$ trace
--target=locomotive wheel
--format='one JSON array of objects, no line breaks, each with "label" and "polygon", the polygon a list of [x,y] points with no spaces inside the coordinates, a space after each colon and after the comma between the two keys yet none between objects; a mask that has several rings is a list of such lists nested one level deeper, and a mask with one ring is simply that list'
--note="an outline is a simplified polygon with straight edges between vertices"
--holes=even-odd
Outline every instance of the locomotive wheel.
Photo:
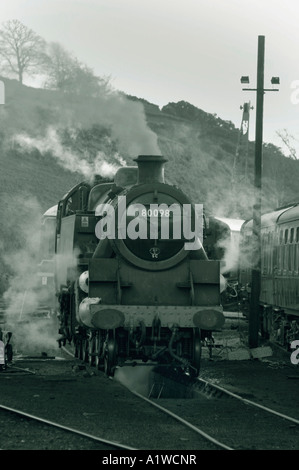
[{"label": "locomotive wheel", "polygon": [[116,365],[117,352],[116,354],[117,345],[114,336],[113,338],[109,338],[106,344],[104,356],[104,370],[106,375],[109,376],[113,376],[114,374],[114,369]]},{"label": "locomotive wheel", "polygon": [[198,376],[200,371],[201,353],[202,349],[201,338],[201,333],[199,328],[194,328],[193,333],[193,355],[191,363],[192,367],[191,369],[190,367],[190,372],[193,377],[197,377]]}]

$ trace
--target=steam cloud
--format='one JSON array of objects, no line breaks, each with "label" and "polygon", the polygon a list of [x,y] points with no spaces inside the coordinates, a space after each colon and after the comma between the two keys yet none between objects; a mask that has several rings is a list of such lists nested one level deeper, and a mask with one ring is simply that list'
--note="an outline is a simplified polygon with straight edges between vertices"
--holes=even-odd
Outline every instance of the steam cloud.
[{"label": "steam cloud", "polygon": [[239,241],[235,238],[228,237],[220,240],[217,245],[220,248],[224,249],[224,257],[222,261],[224,262],[221,268],[221,274],[225,274],[238,268],[239,256]]},{"label": "steam cloud", "polygon": [[99,174],[105,177],[109,177],[113,176],[118,168],[125,165],[125,161],[123,159],[118,153],[114,153],[112,157],[116,163],[111,163],[107,161],[107,156],[102,152],[98,152],[93,161],[90,161],[90,158],[82,156],[70,151],[62,145],[57,130],[52,127],[48,128],[46,137],[31,137],[27,134],[20,134],[14,137],[15,142],[19,143],[22,147],[30,149],[35,148],[39,150],[42,155],[50,151],[52,154],[64,168],[73,172],[80,172],[86,179],[91,180],[95,174]]},{"label": "steam cloud", "polygon": [[42,211],[36,199],[24,194],[13,198],[5,196],[3,201],[8,207],[11,217],[6,229],[14,240],[15,250],[1,253],[3,261],[10,267],[12,273],[9,282],[9,286],[3,296],[7,306],[6,312],[7,328],[13,333],[12,342],[15,351],[28,351],[33,354],[37,349],[39,353],[48,349],[57,349],[56,336],[51,329],[47,330],[48,325],[44,320],[32,319],[32,314],[44,300],[38,286],[37,279],[38,250],[40,242],[40,227]]},{"label": "steam cloud", "polygon": [[224,253],[223,260],[222,258],[221,274],[225,275],[230,272],[234,272],[236,273],[239,266],[240,257],[240,230],[244,220],[240,219],[233,219],[221,218],[217,218],[228,224],[230,228],[230,233],[222,237],[217,243],[217,248],[223,249]]},{"label": "steam cloud", "polygon": [[[79,172],[86,178],[90,180],[95,173],[105,176],[112,176],[119,167],[124,165],[139,154],[154,154],[161,153],[159,149],[157,135],[148,127],[143,106],[140,102],[131,101],[117,92],[112,92],[92,100],[87,98],[79,97],[75,100],[70,94],[51,94],[52,102],[47,95],[43,95],[40,105],[40,96],[32,96],[32,100],[25,102],[29,118],[23,119],[6,115],[2,123],[9,129],[6,135],[10,135],[10,139],[27,149],[37,148],[42,154],[50,152],[63,167],[73,172]],[[102,144],[97,143],[99,152],[94,156],[94,142],[90,141],[85,149],[80,149],[75,140],[76,134],[82,130],[91,130],[95,126],[107,131]],[[61,134],[66,129],[73,141],[72,149],[61,140]],[[44,120],[38,120],[41,106],[47,106],[43,111]],[[13,120],[14,124],[12,131],[7,123]],[[22,108],[22,102],[18,106]]]}]

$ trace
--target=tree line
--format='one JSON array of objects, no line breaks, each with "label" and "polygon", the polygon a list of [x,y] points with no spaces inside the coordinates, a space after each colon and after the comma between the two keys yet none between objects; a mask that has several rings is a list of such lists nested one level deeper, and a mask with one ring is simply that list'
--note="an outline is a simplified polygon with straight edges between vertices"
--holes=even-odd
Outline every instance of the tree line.
[{"label": "tree line", "polygon": [[103,93],[107,93],[110,88],[110,81],[109,77],[102,77],[96,76],[91,68],[81,62],[71,53],[66,50],[63,46],[56,42],[48,43],[40,36],[31,29],[27,27],[18,20],[14,19],[3,23],[0,32],[0,70],[3,74],[7,74],[12,77],[16,77],[20,83],[23,83],[24,75],[33,76],[38,75],[44,78],[44,88],[88,96],[98,96]]}]

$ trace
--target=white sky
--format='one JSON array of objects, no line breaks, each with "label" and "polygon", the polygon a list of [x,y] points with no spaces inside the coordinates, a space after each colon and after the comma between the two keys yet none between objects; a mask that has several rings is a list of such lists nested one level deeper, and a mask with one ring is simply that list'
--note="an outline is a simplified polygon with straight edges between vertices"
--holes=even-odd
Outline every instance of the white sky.
[{"label": "white sky", "polygon": [[[271,76],[280,76],[280,92],[267,92],[265,96],[264,113],[264,141],[283,146],[281,140],[276,135],[276,131],[285,129],[298,139],[297,146],[299,150],[299,104],[291,103],[291,83],[299,79],[299,0],[0,0],[0,22],[12,19],[17,19],[38,33],[48,42],[58,42],[98,74],[111,76],[114,88],[145,99],[162,107],[168,103],[185,100],[209,113],[216,113],[220,118],[231,121],[239,128],[241,119],[240,105],[249,100],[255,108],[256,92],[244,92],[240,83],[241,75],[250,75],[251,87],[256,87],[257,53],[258,35],[265,35],[265,88],[271,88]],[[251,111],[250,138],[254,140],[255,111]]]}]

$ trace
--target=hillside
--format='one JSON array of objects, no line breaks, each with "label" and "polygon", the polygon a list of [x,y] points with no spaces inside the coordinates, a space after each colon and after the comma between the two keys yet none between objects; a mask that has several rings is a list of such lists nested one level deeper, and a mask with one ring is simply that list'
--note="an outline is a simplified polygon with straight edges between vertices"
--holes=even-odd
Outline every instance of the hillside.
[{"label": "hillside", "polygon": [[[32,88],[21,85],[16,81],[0,77],[6,84],[6,106],[0,107],[1,191],[11,196],[16,187],[37,197],[43,210],[56,202],[59,191],[63,194],[70,185],[85,177],[90,178],[95,171],[113,173],[120,164],[132,164],[132,159],[141,153],[161,153],[167,158],[166,175],[170,182],[179,186],[191,196],[194,202],[203,203],[210,212],[230,217],[232,171],[239,130],[230,122],[199,109],[187,102],[170,103],[161,109],[145,100],[121,94],[111,94],[100,99],[88,99],[53,91]],[[297,183],[299,172],[299,162],[284,157],[278,148],[270,144],[264,144],[264,206],[265,210],[297,199]],[[253,174],[254,142],[249,142],[249,173]],[[242,216],[249,216],[251,209],[249,200],[244,206]]]},{"label": "hillside", "polygon": [[[232,122],[223,120],[215,115],[207,113],[186,102],[170,103],[161,109],[157,106],[140,99],[144,106],[148,125],[157,134],[159,147],[163,155],[168,158],[167,175],[170,181],[180,186],[190,195],[194,202],[203,203],[207,212],[221,216],[247,218],[252,217],[252,207],[254,200],[254,191],[253,184],[255,143],[250,141],[248,148],[248,169],[249,181],[247,186],[241,184],[237,197],[239,207],[234,206],[236,198],[232,191],[232,176],[234,160],[239,135],[239,131]],[[262,211],[266,212],[282,205],[299,200],[298,188],[299,162],[290,158],[286,158],[280,149],[272,144],[264,143],[263,148],[263,186]],[[128,97],[133,100],[139,100],[135,97]]]},{"label": "hillside", "polygon": [[[68,95],[63,93],[27,87],[15,81],[0,77],[4,81],[6,90],[6,104],[0,108],[0,155],[1,161],[0,184],[1,198],[0,215],[3,222],[0,227],[0,255],[3,265],[2,272],[11,271],[12,253],[17,253],[25,244],[25,237],[33,237],[41,213],[56,203],[68,189],[82,179],[91,178],[95,173],[110,174],[120,165],[132,164],[132,159],[141,154],[163,154],[168,160],[165,173],[167,181],[180,187],[197,203],[203,203],[207,212],[228,217],[232,215],[233,200],[231,185],[233,163],[238,137],[238,131],[233,124],[201,110],[186,102],[170,103],[161,109],[145,100],[122,94],[112,93],[97,99]],[[265,211],[287,202],[298,200],[297,182],[299,175],[299,162],[284,157],[277,147],[269,144],[264,146],[264,188],[263,207]],[[252,212],[252,187],[244,188],[239,197],[241,204],[240,218],[250,217]],[[249,150],[250,159],[249,168],[253,173],[254,143],[250,141]],[[36,252],[36,244],[32,249]]]}]

